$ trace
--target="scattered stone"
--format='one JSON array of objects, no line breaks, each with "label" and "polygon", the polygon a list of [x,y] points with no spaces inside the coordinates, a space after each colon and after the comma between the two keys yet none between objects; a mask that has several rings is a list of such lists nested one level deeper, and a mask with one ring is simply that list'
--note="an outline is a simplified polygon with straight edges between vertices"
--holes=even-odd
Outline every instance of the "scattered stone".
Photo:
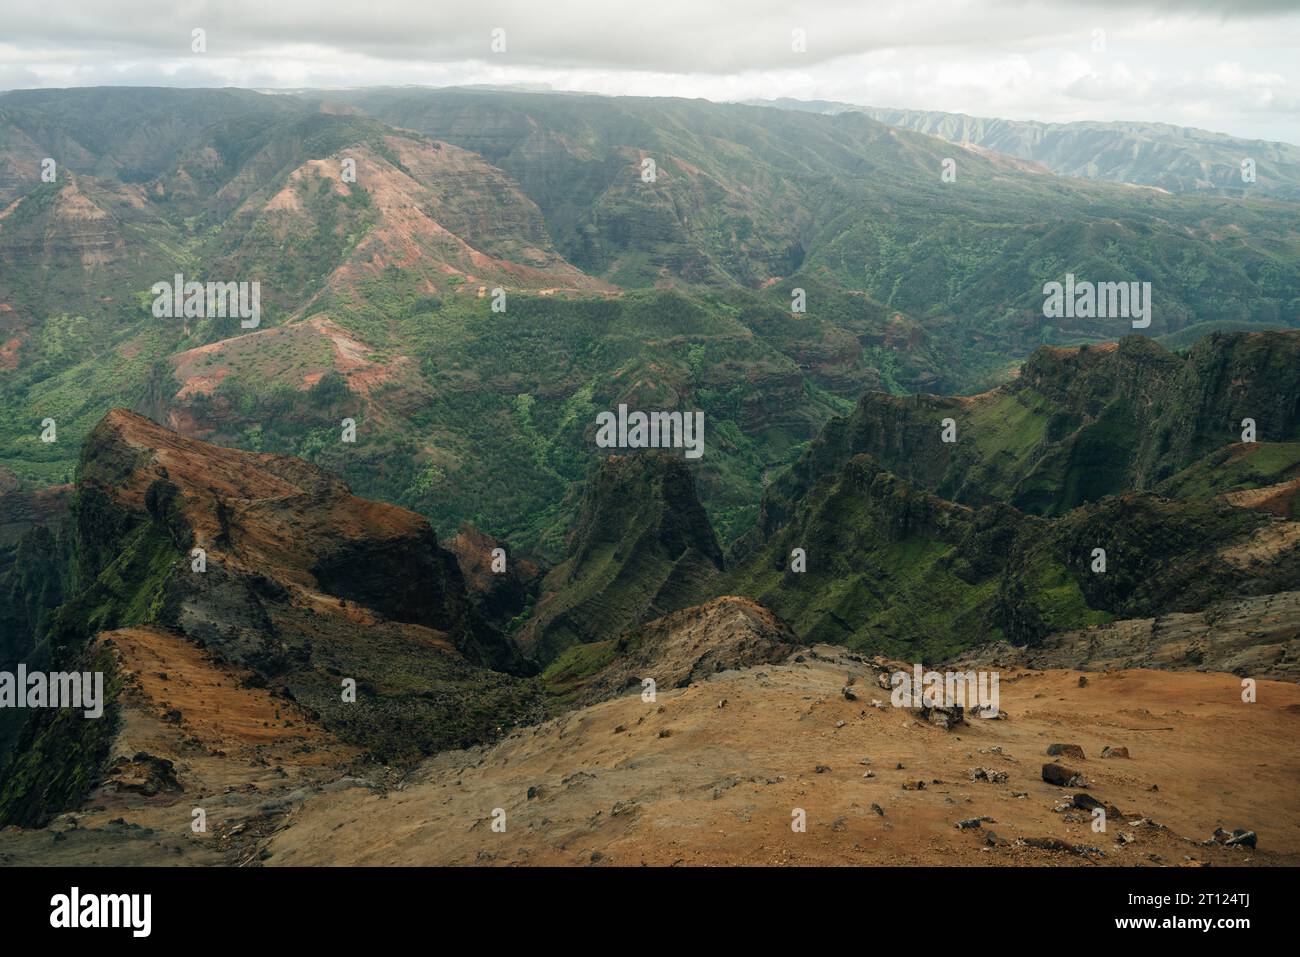
[{"label": "scattered stone", "polygon": [[842,689],[842,694],[845,699],[849,701],[854,701],[858,700],[855,691],[854,693],[850,687],[846,686]]},{"label": "scattered stone", "polygon": [[727,703],[727,699],[724,698],[719,700],[717,707],[721,709],[725,707]]},{"label": "scattered stone", "polygon": [[964,712],[962,706],[944,707],[926,707],[919,708],[919,715],[930,723],[949,731],[958,724],[965,723]]},{"label": "scattered stone", "polygon": [[825,773],[830,771],[832,769],[830,767],[822,764],[818,764],[815,768],[815,773],[820,774]]},{"label": "scattered stone", "polygon": [[1052,837],[1030,837],[1021,839],[1021,843],[1029,846],[1051,851],[1066,852],[1072,851],[1071,845],[1060,839]]},{"label": "scattered stone", "polygon": [[999,770],[992,770],[982,767],[973,768],[969,773],[971,781],[987,781],[991,783],[1004,783],[1008,780],[1008,776],[1007,772]]},{"label": "scattered stone", "polygon": [[885,816],[885,811],[880,805],[876,803],[871,803],[871,810],[878,814],[880,816]]},{"label": "scattered stone", "polygon": [[613,731],[616,734],[625,732],[627,730],[625,725],[620,724],[615,727]]},{"label": "scattered stone", "polygon": [[1220,828],[1216,828],[1211,839],[1211,843],[1218,843],[1224,846],[1256,848],[1257,844],[1257,836],[1255,832],[1250,830],[1239,828],[1234,829],[1231,834]]},{"label": "scattered stone", "polygon": [[875,778],[875,772],[870,770],[869,770],[864,773],[862,777],[865,779]]},{"label": "scattered stone", "polygon": [[1130,754],[1127,747],[1116,747],[1106,746],[1101,750],[1100,757],[1105,758],[1130,759]]},{"label": "scattered stone", "polygon": [[838,729],[844,727],[846,722],[842,720],[838,720],[835,726]]},{"label": "scattered stone", "polygon": [[917,781],[915,782],[905,782],[901,785],[903,790],[924,790],[926,785],[924,781]]},{"label": "scattered stone", "polygon": [[1116,843],[1123,845],[1133,844],[1136,840],[1136,837],[1130,833],[1126,832],[1119,832],[1116,838]]},{"label": "scattered stone", "polygon": [[661,729],[658,733],[658,738],[666,738],[671,736],[672,732],[670,729]]},{"label": "scattered stone", "polygon": [[1078,687],[1082,688],[1088,686],[1088,680],[1086,676],[1080,675],[1078,681]]}]

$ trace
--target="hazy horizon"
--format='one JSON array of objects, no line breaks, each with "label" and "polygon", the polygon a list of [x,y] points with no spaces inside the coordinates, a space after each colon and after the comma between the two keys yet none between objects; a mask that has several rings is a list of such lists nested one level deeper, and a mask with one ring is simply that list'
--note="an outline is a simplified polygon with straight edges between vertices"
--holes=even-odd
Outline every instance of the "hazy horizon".
[{"label": "hazy horizon", "polygon": [[[841,0],[811,4],[721,2],[707,7],[672,0],[649,7],[611,7],[587,1],[543,8],[511,0],[434,11],[410,0],[378,0],[372,3],[193,3],[182,9],[152,0],[67,3],[53,17],[48,10],[0,0],[0,87],[3,91],[94,86],[233,87],[267,92],[388,86],[509,86],[606,95],[671,96],[729,102],[778,99],[825,100],[868,107],[936,111],[1037,122],[1160,122],[1257,139],[1300,143],[1300,92],[1294,50],[1300,47],[1300,6],[1290,1],[1146,0],[1130,7],[1112,0],[1087,3],[941,0],[925,4],[888,0],[868,10]],[[203,30],[203,51],[194,52],[194,30]]]}]

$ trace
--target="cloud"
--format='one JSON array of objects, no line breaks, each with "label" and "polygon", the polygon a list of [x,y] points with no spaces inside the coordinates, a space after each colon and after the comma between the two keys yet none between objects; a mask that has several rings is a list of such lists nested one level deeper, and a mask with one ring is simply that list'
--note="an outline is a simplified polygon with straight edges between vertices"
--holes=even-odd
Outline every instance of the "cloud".
[{"label": "cloud", "polygon": [[[169,0],[107,0],[61,3],[57,17],[40,5],[0,0],[6,46],[0,45],[0,84],[6,87],[103,84],[224,85],[263,87],[328,87],[391,84],[527,83],[613,94],[705,96],[716,99],[789,96],[1044,119],[1141,119],[1204,123],[1206,115],[1223,117],[1218,127],[1240,134],[1300,139],[1294,50],[1300,46],[1300,14],[1281,0],[1173,0],[1062,2],[1003,0],[819,0],[650,0],[646,2],[497,0],[431,5],[425,0],[237,0],[179,3]],[[207,53],[190,53],[191,30],[206,30]],[[505,30],[506,50],[495,54],[490,47],[494,28]],[[805,31],[806,49],[791,48],[795,29]],[[1169,94],[1195,92],[1195,107]],[[1094,50],[1094,31],[1104,31],[1105,49]]]}]

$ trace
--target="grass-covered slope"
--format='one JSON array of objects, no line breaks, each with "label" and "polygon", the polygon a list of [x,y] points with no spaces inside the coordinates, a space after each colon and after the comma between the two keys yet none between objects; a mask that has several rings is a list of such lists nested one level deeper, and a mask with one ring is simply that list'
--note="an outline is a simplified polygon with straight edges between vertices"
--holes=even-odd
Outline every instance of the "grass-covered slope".
[{"label": "grass-covered slope", "polygon": [[[764,535],[785,521],[793,505],[816,481],[858,454],[866,453],[914,485],[968,505],[1003,502],[1030,513],[1056,515],[1107,495],[1158,488],[1175,495],[1180,485],[1172,477],[1218,449],[1242,439],[1243,419],[1254,420],[1256,442],[1285,445],[1300,436],[1300,333],[1282,332],[1212,334],[1183,355],[1172,354],[1145,337],[1130,336],[1111,346],[1038,349],[1013,382],[973,398],[865,394],[850,415],[832,420],[794,467],[774,481],[765,494],[761,527]],[[950,418],[955,428],[945,443],[943,421]]]},{"label": "grass-covered slope", "polygon": [[546,663],[570,646],[600,641],[617,636],[630,627],[708,598],[723,567],[722,552],[706,513],[698,501],[692,468],[678,455],[666,453],[635,453],[605,458],[585,483],[578,520],[569,538],[567,557],[542,580],[542,595],[531,617],[515,635],[524,648]]}]

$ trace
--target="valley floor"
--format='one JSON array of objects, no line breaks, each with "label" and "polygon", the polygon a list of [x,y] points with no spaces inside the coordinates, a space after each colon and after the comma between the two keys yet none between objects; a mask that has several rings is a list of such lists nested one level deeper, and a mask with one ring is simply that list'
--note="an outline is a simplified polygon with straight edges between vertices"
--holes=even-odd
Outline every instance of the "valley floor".
[{"label": "valley floor", "polygon": [[[45,829],[0,832],[0,864],[531,865],[1300,865],[1300,754],[1293,744],[1300,727],[1300,686],[1261,680],[1256,704],[1242,703],[1240,679],[1228,674],[1139,670],[1083,673],[1072,670],[1003,669],[1000,700],[1006,720],[973,720],[947,731],[893,706],[876,682],[879,666],[831,646],[804,649],[781,664],[723,672],[645,704],[636,691],[515,732],[493,746],[439,754],[408,775],[364,764],[261,691],[180,658],[194,652],[144,637],[117,641],[126,666],[138,674],[117,751],[140,747],[173,761],[182,791],[100,788],[83,811],[61,816]],[[1082,772],[1088,788],[1060,788],[1042,781],[1042,764],[1056,760]],[[1217,829],[1248,828],[1260,836],[1257,850],[1201,844]],[[1089,813],[1068,806],[1078,792],[1121,810],[1096,834]],[[1047,757],[1053,742],[1081,745],[1087,760]],[[183,728],[166,721],[164,707],[185,699]],[[205,806],[209,830],[191,832],[192,808]],[[203,708],[248,718],[206,725]],[[979,767],[1008,775],[1002,783],[970,779]],[[1131,758],[1100,758],[1105,746],[1128,748]],[[792,812],[806,812],[806,833],[791,831]],[[494,808],[504,812],[505,833],[493,830]],[[1020,841],[1057,838],[1047,849]],[[957,822],[974,818],[981,825],[959,830]]]}]

